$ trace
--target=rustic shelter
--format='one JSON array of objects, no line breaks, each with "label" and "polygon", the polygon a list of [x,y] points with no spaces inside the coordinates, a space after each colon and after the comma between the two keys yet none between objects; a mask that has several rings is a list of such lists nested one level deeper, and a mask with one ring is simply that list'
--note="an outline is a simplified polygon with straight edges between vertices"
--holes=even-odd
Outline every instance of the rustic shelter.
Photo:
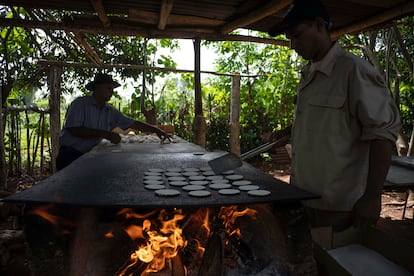
[{"label": "rustic shelter", "polygon": [[[242,28],[262,32],[266,32],[281,20],[294,0],[209,0],[205,1],[171,0],[132,1],[126,0],[113,1],[105,0],[93,0],[87,1],[79,0],[67,1],[45,0],[2,0],[0,4],[15,7],[23,7],[30,13],[42,9],[44,17],[34,16],[23,18],[0,18],[0,26],[4,27],[11,26],[49,30],[62,30],[71,34],[75,41],[79,44],[90,61],[98,67],[103,68],[108,65],[88,42],[86,36],[93,34],[131,36],[140,36],[150,38],[178,38],[195,40],[195,126],[195,139],[197,144],[203,145],[202,129],[204,125],[203,120],[201,100],[200,67],[200,53],[199,46],[201,40],[219,41],[246,41],[288,46],[288,41],[274,38],[263,34],[258,36],[231,34],[235,29]],[[379,1],[365,0],[348,0],[344,1],[324,0],[323,2],[327,8],[333,23],[332,36],[335,39],[345,34],[351,34],[375,28],[383,27],[397,19],[414,13],[414,0],[383,0]],[[55,155],[57,151],[57,139],[60,126],[60,118],[59,111],[61,65],[49,64],[51,137],[52,151]],[[53,17],[50,11],[61,13],[61,18]]]}]

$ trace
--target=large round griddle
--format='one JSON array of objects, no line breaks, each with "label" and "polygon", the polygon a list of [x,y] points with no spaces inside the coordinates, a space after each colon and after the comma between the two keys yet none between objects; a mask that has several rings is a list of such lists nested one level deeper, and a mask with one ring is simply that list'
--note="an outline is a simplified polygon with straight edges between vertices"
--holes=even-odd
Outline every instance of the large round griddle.
[{"label": "large round griddle", "polygon": [[149,169],[154,168],[168,169],[173,167],[192,168],[200,168],[208,166],[208,161],[225,153],[223,152],[207,152],[202,148],[191,143],[182,142],[182,143],[160,145],[155,143],[104,145],[97,146],[94,150],[84,155],[67,167],[35,185],[31,188],[7,197],[4,201],[9,202],[33,204],[38,203],[54,203],[83,206],[108,207],[143,207],[147,208],[164,207],[190,207],[232,205],[260,203],[277,203],[295,201],[316,198],[314,194],[305,191],[277,180],[245,163],[233,173],[243,175],[244,179],[252,181],[253,185],[258,185],[263,189],[271,191],[271,195],[263,197],[252,197],[243,191],[239,194],[234,196],[224,196],[219,194],[217,190],[210,189],[211,196],[203,198],[197,198],[190,196],[183,190],[179,196],[171,197],[162,197],[155,195],[154,191],[145,189],[143,181],[145,172]]}]

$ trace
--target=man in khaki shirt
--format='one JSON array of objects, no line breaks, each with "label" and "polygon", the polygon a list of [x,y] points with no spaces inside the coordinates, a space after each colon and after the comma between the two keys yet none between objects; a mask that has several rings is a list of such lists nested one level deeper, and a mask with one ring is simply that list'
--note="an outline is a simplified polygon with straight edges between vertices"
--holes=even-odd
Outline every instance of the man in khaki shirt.
[{"label": "man in khaki shirt", "polygon": [[381,190],[387,174],[395,141],[400,128],[399,112],[381,75],[367,62],[343,50],[339,44],[331,41],[329,31],[331,23],[325,9],[319,1],[314,0],[296,1],[280,25],[275,25],[269,33],[275,35],[284,32],[290,40],[292,49],[309,62],[301,72],[301,78],[298,88],[294,122],[292,128],[292,184],[321,196],[321,198],[304,202],[313,227],[328,226],[341,230],[351,225],[364,226],[375,224],[379,217],[381,208]]}]

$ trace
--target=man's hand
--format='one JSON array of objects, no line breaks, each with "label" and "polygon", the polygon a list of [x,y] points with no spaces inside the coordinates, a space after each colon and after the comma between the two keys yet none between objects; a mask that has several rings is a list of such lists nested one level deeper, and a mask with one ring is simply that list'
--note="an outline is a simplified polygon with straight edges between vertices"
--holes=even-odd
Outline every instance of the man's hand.
[{"label": "man's hand", "polygon": [[157,131],[155,132],[160,139],[161,139],[161,143],[164,143],[167,138],[170,143],[171,141],[172,135],[169,134],[158,128],[157,127]]},{"label": "man's hand", "polygon": [[114,132],[108,132],[108,134],[104,138],[108,139],[111,143],[116,144],[118,144],[121,140],[121,139],[120,135]]},{"label": "man's hand", "polygon": [[353,208],[353,214],[354,226],[357,227],[365,228],[372,225],[375,225],[378,220],[380,216],[381,208],[381,195],[370,195],[364,194],[355,204]]}]

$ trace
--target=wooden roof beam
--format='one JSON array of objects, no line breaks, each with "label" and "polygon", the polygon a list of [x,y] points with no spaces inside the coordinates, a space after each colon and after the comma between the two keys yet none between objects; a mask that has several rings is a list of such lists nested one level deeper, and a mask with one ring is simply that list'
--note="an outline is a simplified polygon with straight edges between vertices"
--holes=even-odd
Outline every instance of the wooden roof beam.
[{"label": "wooden roof beam", "polygon": [[91,2],[94,8],[97,13],[100,20],[105,28],[109,28],[111,25],[111,21],[109,17],[108,17],[104,6],[102,0],[91,0]]},{"label": "wooden roof beam", "polygon": [[90,45],[86,40],[85,42],[84,36],[82,33],[78,32],[74,32],[74,39],[79,45],[83,47],[88,58],[93,62],[99,66],[101,66],[103,65],[103,61],[95,51]]},{"label": "wooden roof beam", "polygon": [[219,28],[219,33],[226,34],[234,30],[245,26],[258,21],[280,11],[293,3],[293,0],[272,0],[267,4],[243,16],[238,18],[235,20],[225,24]]},{"label": "wooden roof beam", "polygon": [[158,24],[158,29],[160,30],[164,30],[166,26],[168,18],[169,17],[174,4],[174,0],[162,0]]},{"label": "wooden roof beam", "polygon": [[338,39],[341,35],[358,33],[371,27],[384,23],[393,19],[398,18],[403,16],[414,12],[414,1],[409,1],[411,2],[406,2],[400,5],[390,9],[383,13],[378,14],[374,16],[361,21],[354,24],[349,25],[333,31],[330,36],[335,40]]}]

